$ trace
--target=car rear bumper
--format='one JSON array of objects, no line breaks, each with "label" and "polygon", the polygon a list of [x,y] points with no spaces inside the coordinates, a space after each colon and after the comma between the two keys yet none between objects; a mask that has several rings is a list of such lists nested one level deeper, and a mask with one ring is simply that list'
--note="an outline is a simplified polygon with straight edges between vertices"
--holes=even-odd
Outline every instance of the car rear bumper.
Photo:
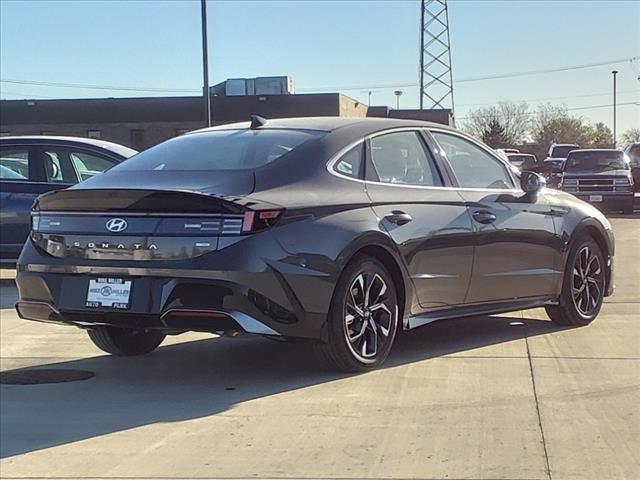
[{"label": "car rear bumper", "polygon": [[[123,266],[122,262],[72,262],[68,259],[54,259],[28,241],[18,264],[16,280],[20,296],[16,309],[23,319],[72,325],[84,328],[107,325],[116,327],[160,330],[170,334],[186,331],[244,333],[286,337],[321,339],[334,286],[333,275],[295,265],[268,235],[260,235],[261,241],[274,244],[263,246],[262,253],[283,253],[281,258],[267,260],[249,253],[250,245],[237,245],[238,251],[232,246],[224,254],[224,270],[215,269],[221,265],[223,252],[216,252],[196,262],[179,262],[180,268],[166,268],[168,263],[150,266],[141,262]],[[96,278],[116,278],[132,281],[129,306],[126,310],[87,307],[87,294],[90,280]]]}]

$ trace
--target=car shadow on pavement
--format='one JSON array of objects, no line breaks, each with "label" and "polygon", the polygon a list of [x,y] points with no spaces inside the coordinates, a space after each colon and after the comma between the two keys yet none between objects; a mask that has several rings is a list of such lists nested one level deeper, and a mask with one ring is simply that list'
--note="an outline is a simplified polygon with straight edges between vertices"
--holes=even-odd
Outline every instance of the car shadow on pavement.
[{"label": "car shadow on pavement", "polygon": [[[148,356],[136,358],[121,358],[105,355],[43,365],[33,368],[80,369],[95,372],[95,377],[82,382],[29,386],[3,385],[0,389],[0,459],[160,422],[174,422],[215,415],[241,403],[315,385],[345,379],[352,375],[329,372],[311,355],[309,343],[280,343],[261,338],[247,336],[236,338],[217,338],[186,342],[162,347]],[[541,335],[563,329],[548,321],[504,316],[485,316],[438,322],[398,336],[393,350],[383,368],[391,368],[521,339],[527,336]]]}]

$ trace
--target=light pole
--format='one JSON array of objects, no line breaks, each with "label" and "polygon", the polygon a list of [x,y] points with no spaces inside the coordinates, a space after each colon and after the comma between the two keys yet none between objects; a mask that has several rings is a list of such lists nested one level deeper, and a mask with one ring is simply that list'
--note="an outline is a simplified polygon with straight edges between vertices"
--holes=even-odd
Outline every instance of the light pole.
[{"label": "light pole", "polygon": [[613,148],[616,148],[617,142],[617,131],[616,127],[617,105],[616,106],[617,98],[616,83],[618,71],[616,70],[612,70],[613,78]]},{"label": "light pole", "polygon": [[400,96],[404,93],[400,90],[396,90],[395,92],[394,90],[394,95],[396,95],[397,101],[397,107],[396,107],[399,111],[399,104]]},{"label": "light pole", "polygon": [[371,106],[371,101],[372,91],[369,91],[368,94],[368,106]]},{"label": "light pole", "polygon": [[205,106],[206,124],[209,128],[211,125],[211,108],[209,87],[208,56],[207,33],[207,21],[206,0],[201,0],[201,13],[202,35],[202,50],[203,72],[203,94]]}]

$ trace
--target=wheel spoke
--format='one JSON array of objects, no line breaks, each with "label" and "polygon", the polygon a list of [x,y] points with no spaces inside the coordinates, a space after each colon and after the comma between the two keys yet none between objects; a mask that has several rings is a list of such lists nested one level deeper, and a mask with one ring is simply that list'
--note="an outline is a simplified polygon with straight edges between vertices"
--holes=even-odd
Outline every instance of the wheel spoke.
[{"label": "wheel spoke", "polygon": [[349,341],[352,343],[356,342],[359,339],[365,334],[367,327],[367,322],[363,320],[359,330],[354,334],[348,334],[349,336]]}]

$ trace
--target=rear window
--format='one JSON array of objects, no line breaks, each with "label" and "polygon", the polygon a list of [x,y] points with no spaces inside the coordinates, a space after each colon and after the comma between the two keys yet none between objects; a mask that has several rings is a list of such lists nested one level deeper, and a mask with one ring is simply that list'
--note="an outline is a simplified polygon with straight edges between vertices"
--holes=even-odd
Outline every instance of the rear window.
[{"label": "rear window", "polygon": [[625,160],[623,152],[619,151],[604,152],[600,151],[585,151],[583,152],[572,152],[567,159],[564,166],[564,171],[571,171],[600,172],[610,170],[626,169],[630,167]]},{"label": "rear window", "polygon": [[574,146],[558,146],[552,148],[552,151],[550,156],[553,158],[566,158],[571,151],[578,149],[578,147]]},{"label": "rear window", "polygon": [[307,141],[320,135],[322,132],[294,130],[279,130],[275,129],[253,130],[224,130],[184,135],[162,143],[138,154],[118,165],[113,170],[149,171],[153,170],[186,171],[251,170],[265,165],[281,157]]},{"label": "rear window", "polygon": [[508,159],[513,165],[520,166],[524,164],[531,165],[536,163],[535,157],[532,155],[509,154]]}]

